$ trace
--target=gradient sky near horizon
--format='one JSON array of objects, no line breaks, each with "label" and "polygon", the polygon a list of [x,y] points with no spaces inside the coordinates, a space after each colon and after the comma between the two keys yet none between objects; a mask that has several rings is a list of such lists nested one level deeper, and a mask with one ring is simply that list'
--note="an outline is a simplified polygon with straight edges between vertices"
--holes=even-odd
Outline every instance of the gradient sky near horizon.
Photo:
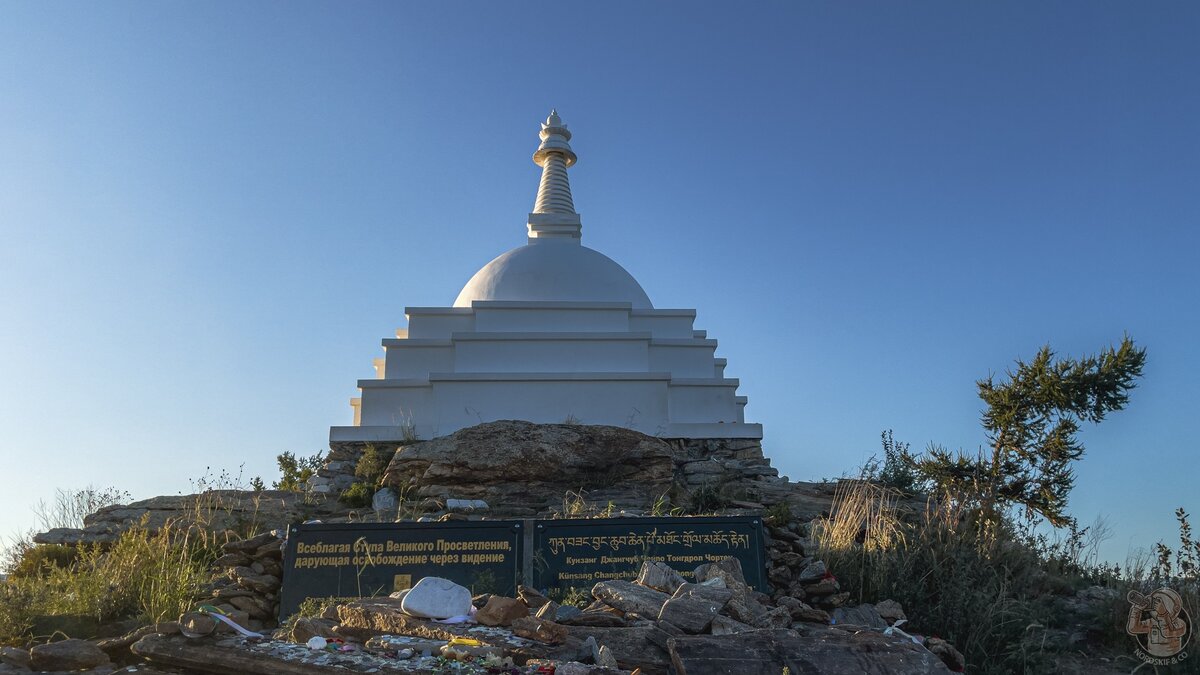
[{"label": "gradient sky near horizon", "polygon": [[1065,355],[1089,354],[1130,334],[1149,351],[1147,370],[1127,409],[1088,429],[1070,510],[1086,525],[1101,515],[1113,530],[1102,555],[1121,563],[1130,549],[1178,539],[1171,512],[1180,505],[1200,517],[1200,462],[1194,422],[1200,410],[1200,229],[1200,4],[1186,2],[832,3],[687,4],[645,3],[76,3],[0,2],[0,536],[35,526],[32,504],[62,488],[117,486],[137,498],[185,492],[208,470],[276,477],[275,454],[325,449],[329,426],[350,423],[349,399],[409,306],[449,305],[473,271],[523,240],[540,170],[530,160],[540,119],[555,105],[575,134],[572,184],[586,243],[626,266],[660,308],[693,307],[749,399],[747,419],[765,424],[765,448],[781,472],[799,480],[848,475],[878,449],[882,429],[920,449],[932,443],[974,451],[984,443],[974,382],[1049,344]]}]

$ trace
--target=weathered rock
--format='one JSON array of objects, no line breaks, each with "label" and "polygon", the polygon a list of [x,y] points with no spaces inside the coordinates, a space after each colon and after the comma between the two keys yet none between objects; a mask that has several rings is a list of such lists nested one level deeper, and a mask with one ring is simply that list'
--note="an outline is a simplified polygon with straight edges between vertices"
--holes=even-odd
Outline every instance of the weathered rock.
[{"label": "weathered rock", "polygon": [[760,616],[767,612],[767,608],[755,597],[751,589],[743,584],[731,589],[732,594],[723,611],[737,620],[754,625]]},{"label": "weathered rock", "polygon": [[877,630],[883,630],[889,625],[879,614],[874,606],[869,604],[865,604],[854,607],[842,607],[834,609],[830,614],[831,624],[850,624]]},{"label": "weathered rock", "polygon": [[702,584],[695,584],[685,583],[676,590],[673,597],[690,597],[701,598],[717,604],[723,610],[732,598],[735,590],[724,587],[711,586]]},{"label": "weathered rock", "polygon": [[478,623],[488,626],[510,626],[515,619],[529,616],[529,609],[524,603],[517,599],[494,595],[488,600],[485,606],[476,612],[475,618]]},{"label": "weathered rock", "polygon": [[663,604],[670,598],[668,594],[627,581],[616,580],[597,583],[592,590],[592,595],[599,600],[623,612],[632,612],[645,616],[658,616],[662,609]]},{"label": "weathered rock", "polygon": [[610,668],[614,669],[618,668],[618,662],[614,652],[611,648],[606,645],[602,645],[599,649],[598,657],[595,664],[603,668]]},{"label": "weathered rock", "polygon": [[239,596],[244,597],[253,596],[255,593],[249,589],[231,585],[214,590],[213,597],[215,598],[228,600]]},{"label": "weathered rock", "polygon": [[713,618],[710,628],[711,635],[727,635],[741,633],[756,630],[754,627],[731,618],[722,615],[718,615]]},{"label": "weathered rock", "polygon": [[599,644],[594,636],[588,635],[581,643],[578,649],[577,657],[579,661],[584,663],[593,664],[599,659]]},{"label": "weathered rock", "polygon": [[146,635],[157,634],[171,635],[181,632],[178,622],[170,621],[141,627],[119,637],[109,638],[98,641],[96,645],[112,659],[118,659],[127,655],[130,646]]},{"label": "weathered rock", "polygon": [[792,624],[792,616],[788,609],[781,607],[776,607],[768,610],[754,619],[751,625],[760,628],[770,629],[773,628],[786,628]]},{"label": "weathered rock", "polygon": [[686,596],[679,598],[671,598],[664,603],[658,617],[659,621],[669,622],[688,633],[696,634],[703,633],[709,626],[722,607],[721,605],[698,597]]},{"label": "weathered rock", "polygon": [[403,611],[413,616],[438,619],[444,619],[469,614],[472,607],[472,597],[468,589],[449,580],[438,577],[424,577],[413,586],[401,602]]},{"label": "weathered rock", "polygon": [[642,564],[636,583],[669,594],[674,594],[679,587],[687,582],[678,572],[664,562],[658,561],[647,561]]},{"label": "weathered rock", "polygon": [[836,579],[828,578],[819,582],[804,587],[806,597],[817,597],[834,595],[840,591],[840,586]]},{"label": "weathered rock", "polygon": [[550,644],[557,644],[565,642],[569,636],[568,629],[564,626],[547,620],[528,617],[522,617],[512,620],[511,631],[517,636]]},{"label": "weathered rock", "polygon": [[552,621],[557,621],[560,608],[557,602],[548,601],[539,607],[533,615],[537,618]]},{"label": "weathered rock", "polygon": [[218,568],[225,568],[241,566],[249,566],[254,562],[247,554],[240,552],[233,552],[227,553],[217,558],[213,563],[213,567]]},{"label": "weathered rock", "polygon": [[628,669],[641,668],[646,675],[666,674],[669,658],[666,652],[651,641],[648,636],[656,627],[650,625],[644,626],[621,628],[607,628],[570,626],[568,630],[572,636],[581,639],[594,637],[598,645],[608,647],[613,653],[620,668]]},{"label": "weathered rock", "polygon": [[255,551],[263,546],[273,542],[278,542],[279,538],[270,532],[264,532],[260,534],[246,539],[233,541],[224,544],[222,548],[227,553],[247,553]]},{"label": "weathered rock", "polygon": [[445,508],[450,511],[463,511],[467,512],[480,511],[485,511],[489,509],[488,502],[481,500],[447,499],[445,502]]},{"label": "weathered rock", "polygon": [[[232,608],[224,609],[227,618],[243,628],[249,627],[250,617],[246,611],[230,607]],[[215,633],[230,633],[234,632],[233,628],[223,621],[219,621],[214,632]]]},{"label": "weathered rock", "polygon": [[30,669],[31,665],[31,656],[28,650],[11,647],[0,647],[0,663],[9,665],[19,669]]},{"label": "weathered rock", "polygon": [[328,639],[337,637],[333,630],[334,622],[323,619],[299,617],[293,621],[288,637],[289,641],[298,644],[305,644],[313,637],[320,637]]},{"label": "weathered rock", "polygon": [[207,614],[199,612],[189,612],[180,616],[177,622],[180,628],[180,632],[186,637],[197,637],[206,636],[212,633],[216,629],[217,621]]},{"label": "weathered rock", "polygon": [[668,640],[673,637],[687,634],[679,627],[667,621],[657,621],[647,634],[647,638],[665,651],[667,647]]},{"label": "weathered rock", "polygon": [[[560,617],[558,622],[565,625],[585,627],[624,627],[626,623],[625,619],[612,613],[597,611],[587,611],[564,618]],[[560,611],[568,608],[563,606]]]},{"label": "weathered rock", "polygon": [[627,671],[621,671],[596,665],[573,662],[560,663],[556,663],[555,675],[620,675]]},{"label": "weathered rock", "polygon": [[736,558],[731,557],[717,562],[704,564],[696,568],[694,572],[695,578],[699,584],[713,578],[721,578],[729,588],[737,584],[746,584],[740,561]]},{"label": "weathered rock", "polygon": [[275,490],[256,491],[226,490],[210,490],[199,494],[161,496],[128,504],[105,507],[84,517],[84,528],[59,529],[35,536],[34,541],[38,543],[84,544],[97,543],[103,544],[115,542],[122,532],[136,525],[143,525],[153,534],[169,524],[176,528],[194,525],[216,532],[239,529],[249,525],[267,529],[287,527],[288,523],[304,520],[303,493]]},{"label": "weathered rock", "polygon": [[787,587],[792,578],[792,572],[789,568],[782,566],[771,567],[768,571],[768,580],[773,587]]},{"label": "weathered rock", "polygon": [[64,641],[36,645],[30,651],[30,667],[37,671],[66,671],[90,669],[110,662],[109,656],[93,643],[79,639],[69,639]]},{"label": "weathered rock", "polygon": [[571,605],[563,605],[559,607],[553,620],[559,623],[562,623],[579,616],[582,612],[581,608]]},{"label": "weathered rock", "polygon": [[825,563],[821,560],[816,560],[811,562],[807,565],[796,575],[796,579],[799,583],[806,584],[818,582],[825,577],[828,571]]},{"label": "weathered rock", "polygon": [[239,596],[229,598],[229,602],[238,609],[246,612],[251,618],[261,620],[269,618],[273,616],[268,607],[264,606],[264,603],[252,596]]},{"label": "weathered rock", "polygon": [[782,596],[777,601],[779,606],[787,609],[794,620],[798,621],[828,624],[830,621],[830,615],[822,610],[813,608],[804,602],[788,596]]},{"label": "weathered rock", "polygon": [[908,640],[870,632],[854,634],[828,630],[813,636],[802,636],[790,630],[763,630],[729,635],[711,635],[678,637],[671,640],[669,650],[673,666],[677,675],[711,675],[715,674],[760,675],[778,675],[783,672],[828,675],[908,675],[948,673],[945,665],[933,654]]},{"label": "weathered rock", "polygon": [[528,607],[532,610],[537,609],[550,602],[548,598],[535,589],[522,585],[518,585],[518,598]]},{"label": "weathered rock", "polygon": [[440,438],[400,446],[386,471],[384,483],[395,487],[416,485],[418,496],[444,499],[478,499],[486,501],[497,515],[527,515],[562,504],[562,497],[567,491],[603,489],[609,492],[603,497],[620,507],[645,508],[655,497],[669,491],[675,470],[670,445],[662,440],[620,427],[580,425],[540,425],[519,421],[497,421],[471,427]]},{"label": "weathered rock", "polygon": [[955,672],[963,672],[965,668],[965,657],[954,646],[945,640],[935,637],[930,637],[925,640],[925,647],[935,655],[939,657],[944,664],[951,670]]},{"label": "weathered rock", "polygon": [[239,576],[237,580],[239,585],[259,593],[266,593],[278,591],[281,585],[280,579],[272,575],[260,574],[248,574],[250,575]]},{"label": "weathered rock", "polygon": [[281,540],[269,542],[256,550],[253,554],[254,557],[261,560],[263,559],[282,560],[283,546],[284,542]]},{"label": "weathered rock", "polygon": [[877,612],[881,617],[890,624],[900,620],[904,620],[907,618],[902,607],[898,602],[888,599],[874,605]]},{"label": "weathered rock", "polygon": [[394,491],[390,488],[384,487],[375,492],[372,498],[372,509],[378,513],[391,513],[396,511],[398,506],[398,500]]}]

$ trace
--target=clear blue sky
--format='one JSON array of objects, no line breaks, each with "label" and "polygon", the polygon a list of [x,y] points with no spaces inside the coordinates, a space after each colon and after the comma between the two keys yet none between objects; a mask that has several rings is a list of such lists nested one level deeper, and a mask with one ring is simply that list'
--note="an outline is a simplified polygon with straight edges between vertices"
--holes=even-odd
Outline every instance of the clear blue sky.
[{"label": "clear blue sky", "polygon": [[209,467],[274,477],[277,452],[312,453],[325,447],[329,426],[350,423],[348,400],[410,305],[448,305],[476,268],[522,241],[539,171],[530,161],[538,121],[555,105],[575,132],[574,192],[588,244],[627,266],[659,307],[695,307],[751,402],[746,416],[765,425],[767,451],[784,474],[809,480],[850,472],[875,451],[883,428],[919,448],[931,442],[974,450],[983,442],[974,382],[1049,343],[1065,354],[1091,353],[1129,333],[1150,350],[1146,374],[1128,409],[1086,433],[1072,510],[1085,523],[1103,514],[1116,530],[1105,556],[1123,561],[1128,548],[1176,538],[1171,511],[1181,504],[1200,517],[1200,463],[1197,459],[1200,206],[1200,7],[1194,3],[795,3],[699,6],[652,3],[4,3],[0,6],[0,534],[32,526],[30,504],[60,488],[118,485],[138,497],[179,493]]}]

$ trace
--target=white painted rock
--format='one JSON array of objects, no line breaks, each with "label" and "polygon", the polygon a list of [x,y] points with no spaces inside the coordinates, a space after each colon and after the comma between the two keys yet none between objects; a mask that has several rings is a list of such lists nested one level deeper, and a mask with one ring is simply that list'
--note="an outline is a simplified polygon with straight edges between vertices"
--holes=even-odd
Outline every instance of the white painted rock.
[{"label": "white painted rock", "polygon": [[396,510],[398,505],[396,497],[393,491],[386,487],[379,490],[373,495],[372,502],[372,506],[375,511],[391,511]]},{"label": "white painted rock", "polygon": [[450,511],[465,511],[488,510],[489,506],[487,502],[483,500],[471,499],[446,499],[446,509]]},{"label": "white painted rock", "polygon": [[424,577],[415,584],[404,597],[401,604],[402,611],[412,616],[436,619],[444,619],[469,614],[472,607],[472,596],[468,589],[449,580],[437,577]]}]

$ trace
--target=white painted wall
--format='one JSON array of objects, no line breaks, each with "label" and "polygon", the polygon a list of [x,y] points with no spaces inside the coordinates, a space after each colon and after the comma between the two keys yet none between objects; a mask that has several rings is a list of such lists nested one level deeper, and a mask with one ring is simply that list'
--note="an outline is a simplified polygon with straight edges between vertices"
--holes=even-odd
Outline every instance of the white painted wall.
[{"label": "white painted wall", "polygon": [[331,428],[331,440],[397,440],[414,432],[424,439],[490,420],[519,419],[542,423],[560,423],[573,418],[584,423],[617,425],[667,437],[761,438],[761,426],[744,423],[745,397],[737,396],[738,380],[724,378],[725,359],[715,357],[717,341],[694,329],[695,310],[634,309],[631,303],[478,301],[470,307],[406,309],[410,326],[384,341],[383,379],[359,381],[361,396],[355,400],[353,426]]}]

